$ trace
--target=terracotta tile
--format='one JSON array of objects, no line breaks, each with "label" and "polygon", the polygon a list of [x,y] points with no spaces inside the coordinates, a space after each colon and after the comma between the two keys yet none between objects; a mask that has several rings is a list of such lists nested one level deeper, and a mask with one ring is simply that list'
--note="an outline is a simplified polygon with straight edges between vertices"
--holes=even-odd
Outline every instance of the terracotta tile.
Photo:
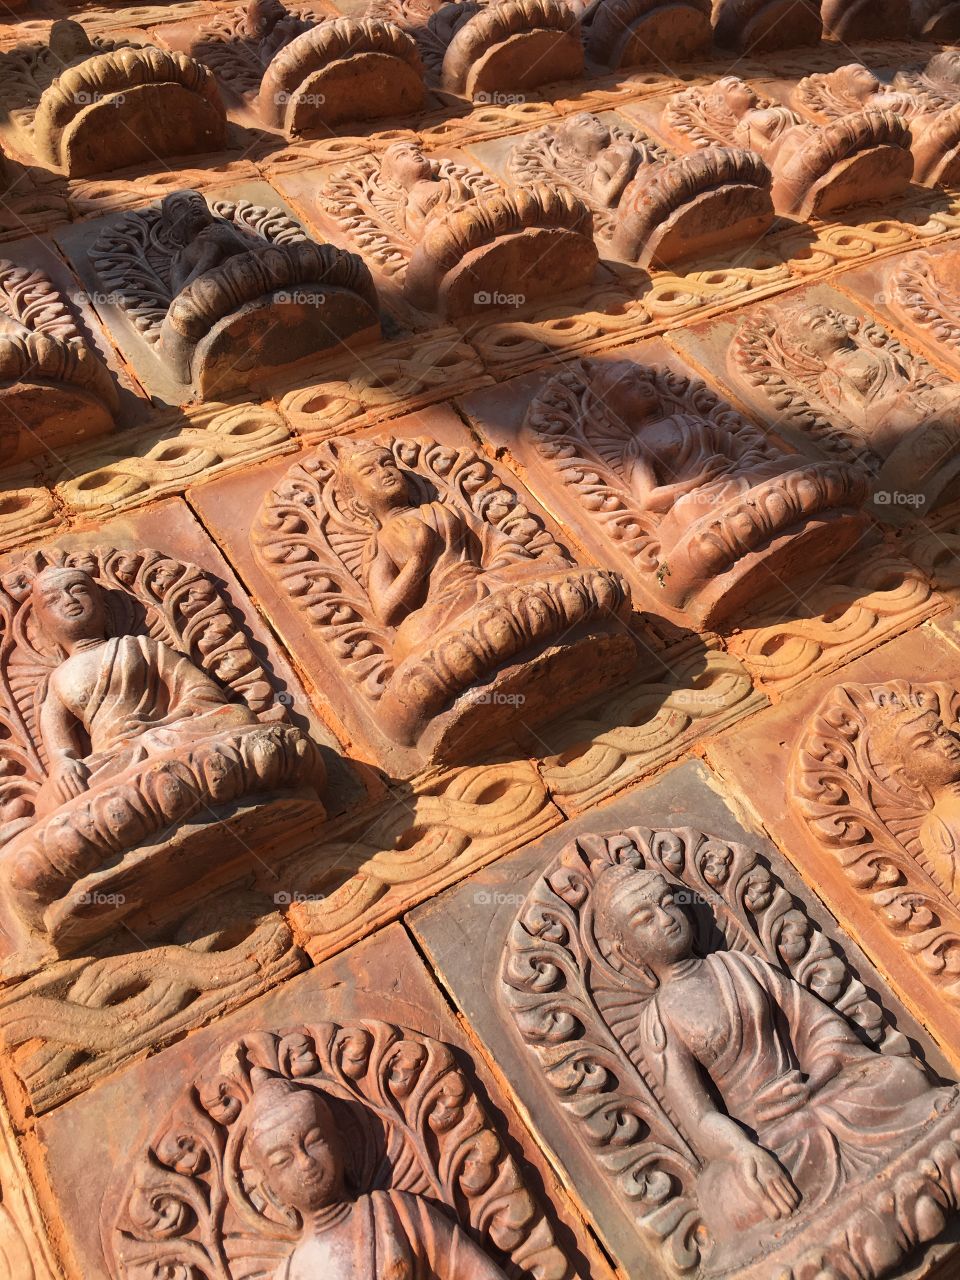
[{"label": "terracotta tile", "polygon": [[[665,1113],[658,1052],[675,1053],[668,1061],[686,1061],[666,1012],[647,1007],[651,985],[633,965],[643,932],[615,941],[616,924],[591,888],[605,866],[621,861],[657,869],[674,887],[673,915],[682,903],[706,967],[738,969],[745,956],[760,956],[773,987],[785,972],[818,993],[806,1016],[826,1017],[822,999],[865,1029],[895,1079],[900,1068],[889,1054],[905,1050],[904,1032],[937,1073],[944,1061],[895,1000],[883,1011],[872,1000],[878,979],[871,966],[768,841],[740,823],[704,766],[689,764],[485,870],[411,916],[412,929],[488,1058],[508,1081],[539,1139],[575,1191],[625,1274],[664,1278],[711,1274],[699,1261],[694,1226],[710,1218],[713,1206],[705,1186],[697,1191],[701,1139],[681,1101],[684,1083],[670,1079]],[[846,1250],[845,1226],[863,1248],[858,1206],[883,1193],[887,1175],[879,1172],[868,1186],[835,1190],[831,1205],[852,1197],[842,1215],[824,1206],[770,1232],[765,1249],[754,1235],[726,1247],[740,1278],[813,1265],[826,1256],[838,1266]],[[697,1018],[697,1036],[724,1038],[726,1017],[741,1018],[742,1056],[729,1045],[716,1065],[708,1110],[719,1106],[740,1118],[763,1074],[764,1055],[777,1033],[770,1027],[752,1052],[751,1008],[735,980],[727,996]],[[655,1171],[664,1173],[654,1200],[624,1194],[625,1186],[650,1187]],[[889,1151],[903,1150],[893,1122]],[[846,1041],[863,1045],[848,1022]],[[728,947],[739,959],[722,965]],[[733,1102],[740,1079],[748,1091]],[[775,1256],[769,1251],[779,1237],[785,1242]],[[931,1258],[943,1258],[944,1247],[935,1246]],[[954,1107],[955,1089],[943,1101]]]},{"label": "terracotta tile", "polygon": [[[79,1273],[92,1277],[110,1270],[103,1249],[120,1247],[117,1228],[129,1231],[127,1246],[152,1258],[178,1256],[199,1258],[219,1244],[223,1227],[215,1217],[202,1243],[189,1229],[150,1240],[148,1224],[132,1227],[125,1212],[132,1191],[146,1174],[151,1151],[172,1123],[215,1133],[193,1108],[192,1093],[196,1080],[260,1065],[271,1075],[292,1078],[302,1090],[314,1081],[331,1100],[348,1132],[345,1155],[355,1169],[360,1199],[376,1186],[427,1193],[481,1242],[485,1256],[506,1261],[495,1240],[554,1280],[613,1280],[610,1271],[492,1073],[474,1062],[468,1044],[401,927],[397,925],[349,953],[296,980],[217,1025],[190,1036],[155,1060],[136,1066],[41,1121],[38,1134],[47,1162],[48,1174],[62,1206]],[[294,1250],[296,1234],[285,1243],[247,1212],[245,1225],[233,1239],[231,1254],[268,1255],[278,1264]],[[384,1167],[375,1180],[376,1160],[361,1173],[375,1133],[355,1127],[363,1116],[376,1116],[392,1137]],[[452,1152],[468,1141],[476,1182]],[[407,1235],[416,1247],[425,1243],[430,1226],[410,1224]],[[83,1151],[92,1141],[105,1158],[92,1163]],[[180,1175],[182,1188],[205,1171],[197,1167]],[[130,1102],[149,1094],[149,1111]],[[264,1073],[255,1070],[253,1078],[265,1087]]]},{"label": "terracotta tile", "polygon": [[[739,732],[722,736],[707,746],[707,756],[846,926],[854,934],[909,1007],[939,1039],[946,1053],[955,1060],[960,1013],[955,999],[955,956],[960,925],[960,901],[946,876],[946,837],[937,844],[935,831],[950,832],[949,787],[924,794],[909,780],[923,771],[924,747],[911,723],[922,711],[935,729],[938,715],[945,721],[944,751],[955,742],[956,652],[940,633],[953,625],[950,618],[921,626],[826,678],[809,683]],[[897,720],[896,740],[885,732]],[[758,775],[768,780],[762,788],[755,786]],[[904,708],[896,716],[885,705]]]}]

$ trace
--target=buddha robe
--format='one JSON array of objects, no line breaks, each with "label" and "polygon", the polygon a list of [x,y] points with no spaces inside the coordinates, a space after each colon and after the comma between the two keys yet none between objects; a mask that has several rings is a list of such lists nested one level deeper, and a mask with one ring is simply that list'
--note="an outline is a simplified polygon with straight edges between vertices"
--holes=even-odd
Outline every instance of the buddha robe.
[{"label": "buddha robe", "polygon": [[[504,1274],[454,1221],[420,1197],[396,1191],[377,1191],[361,1197],[353,1206],[347,1222],[302,1242],[274,1274],[273,1280],[475,1280],[505,1280]],[[323,1236],[336,1232],[336,1240],[326,1243]]]},{"label": "buddha robe", "polygon": [[[871,1175],[920,1136],[952,1095],[952,1090],[932,1088],[920,1066],[908,1059],[879,1053],[860,1040],[852,1025],[795,981],[759,957],[724,951],[712,953],[703,962],[719,995],[719,1009],[695,1054],[661,1010],[658,996],[652,998],[641,1016],[644,1064],[669,1094],[673,1066],[692,1059],[708,1074],[727,1114],[778,1159],[803,1197],[798,1212],[805,1214],[836,1199]],[[751,1218],[731,1165],[722,1159],[707,1164],[698,1183],[699,1202],[711,1234],[726,1251],[749,1246],[750,1228],[773,1229],[760,1210]],[[831,1061],[834,1073],[816,1088],[807,1078]],[[787,1086],[799,1086],[796,1097],[783,1098]],[[679,1115],[683,1100],[670,1095]]]}]

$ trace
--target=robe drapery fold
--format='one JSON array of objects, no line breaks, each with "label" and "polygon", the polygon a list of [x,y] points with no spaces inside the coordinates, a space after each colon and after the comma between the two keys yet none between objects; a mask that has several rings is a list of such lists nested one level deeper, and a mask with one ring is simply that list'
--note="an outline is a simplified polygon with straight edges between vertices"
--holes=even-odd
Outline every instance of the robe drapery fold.
[{"label": "robe drapery fold", "polygon": [[151,637],[124,635],[103,642],[97,679],[85,705],[77,710],[91,746],[87,762],[92,781],[113,775],[152,755],[164,753],[237,725],[256,723],[256,716],[246,706],[229,702],[222,689],[187,658]]},{"label": "robe drapery fold", "polygon": [[[803,1197],[798,1212],[805,1214],[829,1202],[876,1171],[913,1143],[935,1118],[951,1091],[932,1088],[920,1066],[908,1059],[879,1053],[860,1040],[852,1025],[807,990],[761,958],[734,952],[714,952],[702,960],[718,995],[720,1038],[694,1052],[663,1008],[658,994],[650,998],[640,1022],[644,1062],[682,1115],[682,1100],[671,1094],[672,1065],[690,1059],[709,1079],[726,1113],[780,1162]],[[754,1212],[739,1193],[733,1162],[720,1158],[706,1165],[699,1180],[699,1196],[704,1217],[714,1238],[733,1245],[732,1231],[762,1226],[763,1213]]]},{"label": "robe drapery fold", "polygon": [[275,1274],[272,1280],[506,1280],[503,1272],[449,1217],[420,1197],[398,1191],[376,1191],[357,1200],[345,1225],[337,1228],[337,1260],[343,1264],[332,1268],[326,1258],[323,1274],[310,1262],[310,1242],[301,1243]]}]

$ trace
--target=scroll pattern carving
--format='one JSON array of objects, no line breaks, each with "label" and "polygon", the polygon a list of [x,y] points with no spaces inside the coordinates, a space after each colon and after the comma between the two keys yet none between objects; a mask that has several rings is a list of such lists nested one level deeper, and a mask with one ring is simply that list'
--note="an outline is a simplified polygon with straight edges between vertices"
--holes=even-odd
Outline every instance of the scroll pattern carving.
[{"label": "scroll pattern carving", "polygon": [[[591,1153],[612,1194],[622,1197],[670,1274],[767,1276],[780,1268],[794,1280],[839,1280],[854,1273],[874,1279],[890,1272],[903,1252],[942,1229],[946,1213],[956,1208],[955,1172],[960,1155],[956,1089],[933,1089],[902,1038],[838,953],[751,848],[693,830],[634,828],[621,834],[584,836],[567,846],[532,887],[510,933],[501,969],[501,997],[580,1143]],[[771,1197],[765,1211],[734,1187],[743,1158]],[[805,1170],[804,1162],[822,1141],[837,1174],[825,1184],[819,1156]],[[772,1081],[779,1103],[776,1120],[764,1120],[763,1090]],[[803,1089],[791,1086],[798,1061],[807,1073]],[[713,1082],[709,1098],[696,1083],[702,1070]],[[941,1207],[928,1219],[924,1196]],[[793,1128],[805,1138],[793,1146]]]},{"label": "scroll pattern carving", "polygon": [[[417,1262],[452,1278],[531,1275],[538,1280],[567,1280],[572,1274],[521,1174],[486,1116],[472,1084],[446,1046],[419,1033],[375,1020],[344,1026],[325,1022],[282,1033],[259,1033],[224,1048],[167,1119],[131,1169],[125,1169],[103,1211],[102,1238],[110,1275],[118,1279],[161,1267],[187,1270],[206,1280],[237,1280],[252,1273],[287,1275],[307,1216],[277,1202],[278,1172],[265,1168],[261,1152],[272,1129],[299,1123],[301,1109],[313,1113],[331,1145],[336,1131],[349,1189],[342,1187],[334,1227],[310,1226],[322,1255],[324,1234],[351,1236],[356,1252],[330,1256],[330,1277],[372,1273],[373,1256],[401,1272]],[[365,1236],[359,1221],[371,1215]]]}]

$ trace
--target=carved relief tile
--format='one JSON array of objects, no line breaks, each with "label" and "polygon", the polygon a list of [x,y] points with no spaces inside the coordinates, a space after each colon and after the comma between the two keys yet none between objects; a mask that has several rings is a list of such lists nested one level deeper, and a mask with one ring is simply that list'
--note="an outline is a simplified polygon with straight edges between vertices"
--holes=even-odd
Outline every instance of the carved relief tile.
[{"label": "carved relief tile", "polygon": [[295,449],[295,440],[277,413],[265,407],[246,405],[230,407],[212,406],[193,412],[188,418],[124,435],[86,450],[71,451],[68,465],[63,471],[53,470],[54,487],[69,513],[87,517],[116,512],[183,491],[187,485],[209,479],[237,468]]},{"label": "carved relief tile", "polygon": [[921,69],[901,69],[894,79],[894,88],[922,94],[934,105],[942,108],[960,104],[960,54],[955,50],[945,50],[932,55]]},{"label": "carved relief tile", "polygon": [[[544,1159],[533,1147],[495,1081],[472,1061],[463,1036],[399,926],[167,1051],[160,1060],[131,1069],[41,1122],[40,1134],[74,1248],[85,1274],[119,1278],[144,1268],[192,1266],[230,1280],[251,1274],[343,1277],[429,1272],[456,1280],[501,1280],[508,1275],[535,1275],[546,1280],[611,1280],[612,1273],[575,1219]],[[75,1133],[95,1134],[110,1152],[65,1195],[80,1171]],[[146,1114],[128,1102],[148,1090],[152,1105]],[[153,1209],[161,1185],[166,1213],[159,1218]]]},{"label": "carved relief tile", "polygon": [[218,399],[348,340],[361,343],[379,335],[378,299],[369,271],[358,256],[309,239],[299,224],[278,205],[272,188],[260,183],[238,188],[240,199],[206,197],[195,191],[176,191],[154,206],[77,227],[61,237],[99,308],[150,390],[179,404],[190,398]]},{"label": "carved relief tile", "polygon": [[90,35],[77,21],[62,19],[55,22],[43,42],[23,44],[0,54],[0,102],[4,109],[3,131],[12,148],[28,162],[34,159],[74,178],[157,159],[220,150],[226,143],[226,119],[212,73],[195,60],[148,45]]},{"label": "carved relief tile", "polygon": [[[207,522],[248,575],[282,635],[330,696],[350,735],[364,742],[390,771],[415,772],[427,764],[472,762],[510,742],[522,722],[534,722],[620,679],[636,657],[635,642],[623,625],[631,611],[629,591],[619,574],[579,563],[526,500],[474,446],[451,410],[435,410],[397,423],[389,434],[336,438],[285,466],[238,479],[233,498],[223,486],[208,486],[193,495]],[[583,680],[583,655],[590,651],[591,676]],[[247,503],[256,513],[251,526]]]},{"label": "carved relief tile", "polygon": [[7,1118],[0,1107],[0,1266],[11,1280],[60,1280],[61,1273],[45,1235],[37,1203]]},{"label": "carved relief tile", "polygon": [[790,96],[791,103],[808,117],[818,123],[826,124],[852,113],[873,110],[893,110],[909,122],[911,138],[910,146],[914,159],[914,181],[928,186],[955,185],[960,177],[960,102],[953,107],[937,108],[925,94],[899,91],[884,83],[863,64],[851,63],[832,72],[807,75],[796,85]]},{"label": "carved relief tile", "polygon": [[804,45],[819,45],[823,28],[820,3],[793,6],[784,4],[781,0],[720,0],[713,8],[713,30],[714,42],[718,47],[733,49],[748,56]]},{"label": "carved relief tile", "polygon": [[571,365],[562,373],[532,374],[507,387],[474,393],[463,401],[467,413],[493,446],[509,452],[545,505],[564,519],[601,563],[616,564],[629,578],[646,608],[675,620],[710,627],[741,610],[746,601],[774,589],[803,566],[828,563],[863,535],[864,521],[858,510],[867,493],[863,480],[846,464],[811,462],[775,444],[676,361],[662,344],[654,343]]},{"label": "carved relief tile", "polygon": [[535,131],[513,145],[506,167],[513,182],[522,187],[539,181],[557,184],[584,201],[593,212],[595,230],[605,247],[616,257],[658,267],[684,257],[700,256],[736,240],[757,240],[773,221],[769,172],[754,152],[718,147],[678,158],[646,135],[583,111]]},{"label": "carved relief tile", "polygon": [[556,293],[592,283],[599,263],[590,209],[570,190],[549,182],[535,182],[510,190],[464,157],[430,158],[417,138],[392,143],[380,154],[370,154],[327,173],[318,185],[314,173],[290,175],[281,179],[281,189],[334,237],[361,251],[375,270],[385,297],[395,295],[407,306],[452,317],[477,317],[516,307],[516,297],[533,304]]},{"label": "carved relief tile", "polygon": [[860,547],[828,572],[821,569],[793,578],[788,588],[743,616],[737,633],[728,638],[727,647],[740,658],[762,689],[783,693],[802,682],[835,670],[946,608],[946,601],[932,589],[931,582],[945,586],[944,575],[936,570],[937,551],[945,552],[943,545],[931,554],[912,545],[899,552],[880,547]]},{"label": "carved relief tile", "polygon": [[0,466],[49,450],[54,453],[73,444],[112,431],[120,407],[117,387],[109,370],[82,331],[75,312],[44,271],[0,258]]},{"label": "carved relief tile", "polygon": [[657,129],[671,145],[686,150],[719,146],[748,148],[757,151],[773,174],[772,199],[778,213],[803,219],[830,216],[838,210],[867,201],[892,199],[905,193],[913,172],[909,128],[893,111],[871,110],[844,115],[828,125],[806,124],[796,112],[773,103],[744,80],[729,75],[707,86],[696,85],[675,93],[663,103]]},{"label": "carved relief tile", "polygon": [[686,766],[652,787],[555,833],[529,850],[497,864],[412,915],[412,927],[468,1022],[512,1084],[544,1143],[585,1199],[607,1245],[628,1275],[830,1278],[890,1276],[915,1247],[930,1244],[959,1206],[952,1171],[960,1155],[957,1122],[960,1087],[938,1084],[939,1054],[927,1068],[915,1024],[871,995],[875,974],[768,844],[736,823],[700,766]]},{"label": "carved relief tile", "polygon": [[896,39],[907,36],[911,29],[911,0],[882,0],[874,5],[863,0],[823,0],[821,4],[824,38],[848,44],[866,39]]},{"label": "carved relief tile", "polygon": [[394,23],[373,18],[344,16],[322,4],[286,7],[278,0],[251,0],[249,4],[217,10],[204,20],[163,26],[157,33],[164,43],[193,56],[210,68],[242,123],[275,129],[288,138],[327,132],[342,122],[406,116],[424,105],[423,69],[414,39]]},{"label": "carved relief tile", "polygon": [[819,286],[743,312],[737,320],[727,318],[677,334],[676,342],[727,382],[737,396],[751,406],[760,419],[808,454],[845,459],[869,480],[873,493],[872,510],[884,521],[900,522],[954,496],[955,475],[960,467],[960,387],[834,290]]},{"label": "carved relief tile", "polygon": [[280,411],[305,443],[314,443],[338,435],[350,433],[400,412],[407,413],[492,381],[473,346],[456,329],[439,326],[428,335],[406,343],[394,342],[381,352],[367,351],[360,362],[352,357],[326,365],[322,381],[313,378],[285,394],[280,401]]},{"label": "carved relief tile", "polygon": [[842,278],[840,284],[906,334],[911,342],[960,375],[960,291],[957,286],[957,272],[960,267],[960,253],[955,246],[947,243],[901,256],[877,266],[869,275],[863,270]]},{"label": "carved relief tile", "polygon": [[575,6],[559,0],[448,0],[372,0],[365,12],[371,17],[395,23],[415,38],[429,81],[447,92],[458,94],[477,102],[488,102],[491,95],[534,89],[539,85],[574,79],[583,72],[584,56]]},{"label": "carved relief tile", "polygon": [[753,688],[750,676],[737,658],[694,638],[671,647],[659,659],[661,670],[631,681],[626,688],[564,718],[538,728],[532,746],[549,793],[567,816],[581,813],[622,791],[703,740],[763,707],[767,700]]},{"label": "carved relief tile", "polygon": [[[292,722],[261,646],[240,623],[243,597],[225,593],[222,576],[229,575],[180,502],[142,516],[135,532],[128,524],[70,536],[5,560],[0,568],[0,611],[3,620],[2,713],[5,740],[0,745],[0,917],[7,974],[20,975],[57,956],[77,953],[127,920],[177,918],[176,894],[186,888],[191,896],[246,873],[256,853],[251,844],[258,826],[311,808],[315,824],[323,820],[324,761],[314,740]],[[200,551],[208,568],[200,568],[184,551]],[[151,544],[162,529],[162,550]],[[294,717],[305,725],[302,704]]]},{"label": "carved relief tile", "polygon": [[[953,771],[959,758],[955,651],[929,624],[794,694],[760,721],[708,745],[708,756],[742,794],[780,846],[816,885],[832,911],[862,940],[903,999],[939,1038],[947,1054],[955,1060],[960,1011],[955,990],[960,951],[960,900],[952,838]],[[767,786],[756,788],[756,777],[768,778]]]}]

